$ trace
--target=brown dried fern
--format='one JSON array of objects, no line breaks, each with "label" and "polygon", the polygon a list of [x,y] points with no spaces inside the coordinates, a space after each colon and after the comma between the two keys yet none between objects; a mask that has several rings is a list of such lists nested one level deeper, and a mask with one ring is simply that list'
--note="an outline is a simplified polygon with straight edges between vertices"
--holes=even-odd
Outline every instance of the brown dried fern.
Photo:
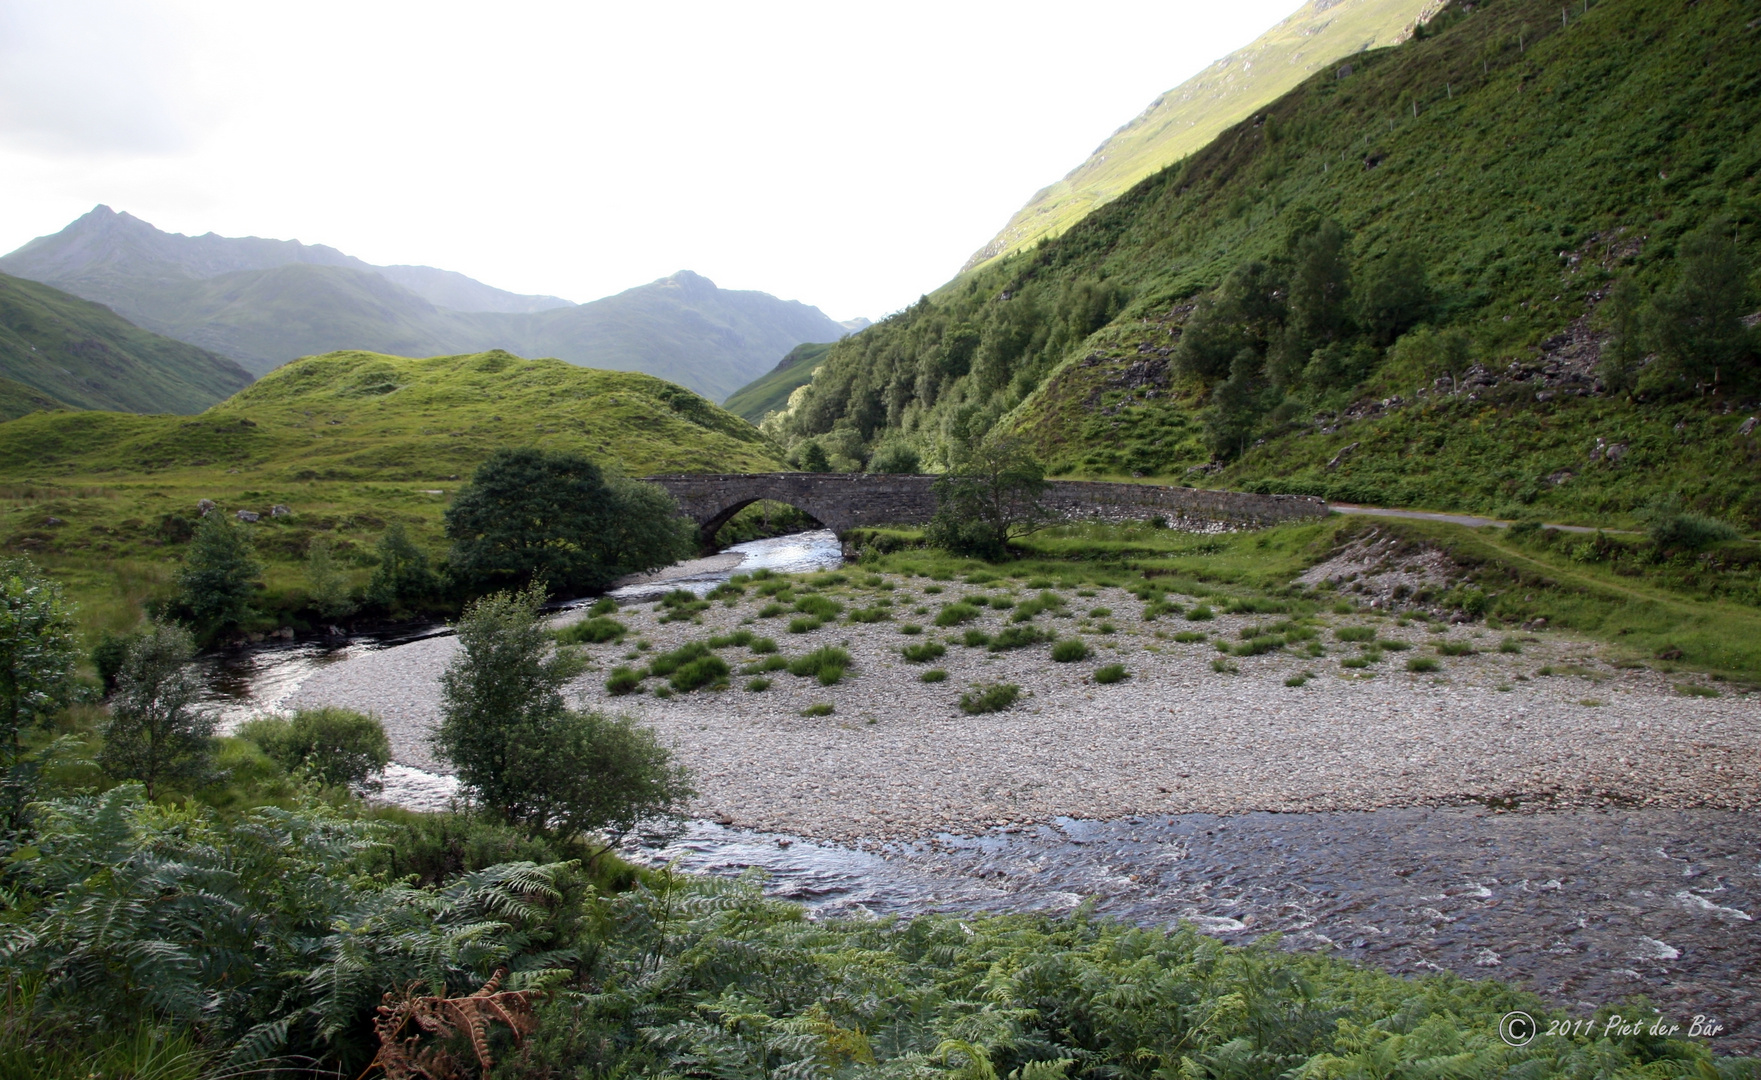
[{"label": "brown dried fern", "polygon": [[[494,1065],[488,1044],[489,1024],[499,1022],[510,1028],[517,1043],[537,1027],[532,1005],[539,991],[499,991],[506,969],[498,969],[480,989],[465,997],[448,997],[444,984],[437,995],[418,995],[416,983],[406,986],[401,995],[385,993],[374,1026],[380,1047],[368,1071],[377,1066],[388,1080],[466,1080],[465,1064],[445,1049],[444,1043],[462,1030],[470,1042],[483,1075]],[[404,1031],[413,1023],[416,1030],[405,1037]]]}]

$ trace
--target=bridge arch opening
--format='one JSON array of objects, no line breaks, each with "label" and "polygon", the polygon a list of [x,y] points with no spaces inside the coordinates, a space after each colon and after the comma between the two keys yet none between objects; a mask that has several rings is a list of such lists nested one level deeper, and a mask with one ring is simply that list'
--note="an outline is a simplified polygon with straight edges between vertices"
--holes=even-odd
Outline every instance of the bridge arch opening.
[{"label": "bridge arch opening", "polygon": [[787,501],[761,498],[752,498],[734,501],[701,525],[700,535],[706,550],[720,550],[734,544],[765,538],[825,528],[825,524],[806,510]]}]

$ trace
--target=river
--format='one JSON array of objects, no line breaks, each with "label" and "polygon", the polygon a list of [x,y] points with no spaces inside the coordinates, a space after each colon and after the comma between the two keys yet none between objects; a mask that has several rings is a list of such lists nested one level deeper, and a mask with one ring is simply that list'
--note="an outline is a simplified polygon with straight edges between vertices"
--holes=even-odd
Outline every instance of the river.
[{"label": "river", "polygon": [[[1406,975],[1450,970],[1470,978],[1495,976],[1538,991],[1576,1016],[1642,993],[1679,1020],[1711,1015],[1725,1026],[1714,1047],[1728,1054],[1761,1049],[1761,997],[1753,988],[1761,957],[1761,822],[1754,814],[1613,807],[1599,811],[1518,814],[1471,806],[1336,813],[1153,816],[1099,822],[1061,818],[1033,827],[854,848],[691,821],[681,835],[631,845],[624,854],[634,860],[715,875],[757,874],[770,895],[801,903],[817,916],[885,916],[937,911],[1068,911],[1084,904],[1098,913],[1152,926],[1187,920],[1199,929],[1239,943],[1276,930],[1288,947],[1330,951]],[[211,702],[226,726],[279,707],[320,668],[367,650],[390,650],[450,631],[436,626],[399,635],[254,647],[205,658]],[[733,574],[764,568],[790,573],[835,567],[842,562],[836,538],[824,531],[755,541],[619,588],[612,595],[634,602],[680,587],[703,593]],[[387,771],[382,799],[417,809],[443,809],[457,790],[452,778],[397,764]]]}]

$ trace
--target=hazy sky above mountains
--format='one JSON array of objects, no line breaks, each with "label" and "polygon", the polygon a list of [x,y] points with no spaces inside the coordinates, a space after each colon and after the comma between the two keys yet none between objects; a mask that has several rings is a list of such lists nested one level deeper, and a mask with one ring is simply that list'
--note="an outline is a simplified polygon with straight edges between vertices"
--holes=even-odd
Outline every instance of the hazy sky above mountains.
[{"label": "hazy sky above mountains", "polygon": [[689,267],[725,287],[757,289],[818,305],[834,318],[879,317],[945,281],[1039,187],[1061,176],[1154,98],[1295,10],[1296,0],[1034,3],[496,3],[252,2],[192,0],[0,0],[0,252],[60,228],[101,201],[169,231],[290,238],[331,245],[375,264],[420,263],[459,271],[501,288],[587,301]]}]

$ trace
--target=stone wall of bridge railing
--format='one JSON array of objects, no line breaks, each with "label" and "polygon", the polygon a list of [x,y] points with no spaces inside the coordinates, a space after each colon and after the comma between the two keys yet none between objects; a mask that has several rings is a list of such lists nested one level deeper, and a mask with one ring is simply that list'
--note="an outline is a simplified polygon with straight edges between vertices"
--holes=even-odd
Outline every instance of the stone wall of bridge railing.
[{"label": "stone wall of bridge railing", "polygon": [[[810,514],[842,537],[854,528],[927,523],[935,512],[934,476],[794,473],[763,474],[670,474],[647,478],[672,492],[683,512],[697,522],[707,542],[741,508],[760,499],[786,503]],[[1130,522],[1162,519],[1172,528],[1200,533],[1262,527],[1325,516],[1328,511],[1325,501],[1309,496],[1268,495],[1156,485],[1085,481],[1050,481],[1043,502],[1050,510],[1072,521]]]}]

